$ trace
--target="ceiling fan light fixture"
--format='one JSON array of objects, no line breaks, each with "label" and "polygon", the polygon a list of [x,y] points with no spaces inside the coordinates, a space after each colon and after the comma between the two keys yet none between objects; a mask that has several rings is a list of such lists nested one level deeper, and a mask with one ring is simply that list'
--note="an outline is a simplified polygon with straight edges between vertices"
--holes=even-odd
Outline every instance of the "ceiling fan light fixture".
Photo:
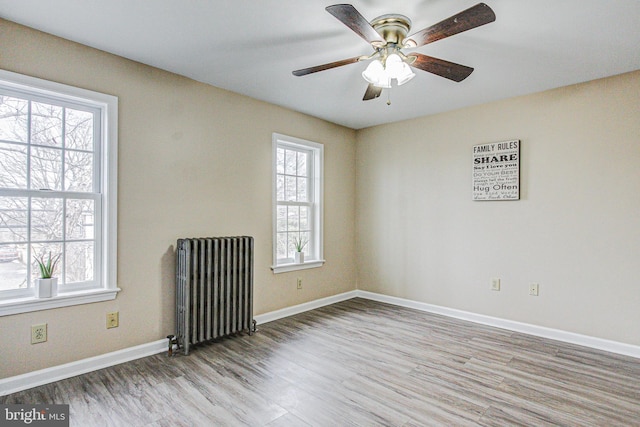
[{"label": "ceiling fan light fixture", "polygon": [[390,88],[390,79],[385,71],[383,64],[377,59],[371,62],[362,74],[363,78],[368,82],[378,87],[386,88]]},{"label": "ceiling fan light fixture", "polygon": [[374,83],[374,86],[382,88],[391,88],[391,79],[383,77],[378,80],[378,81]]},{"label": "ceiling fan light fixture", "polygon": [[372,61],[362,74],[363,77],[367,82],[372,84],[377,87],[386,88],[390,88],[392,79],[396,79],[398,86],[405,84],[415,76],[408,64],[403,61],[399,55],[395,54],[391,54],[386,59],[384,64],[378,59]]},{"label": "ceiling fan light fixture", "polygon": [[386,59],[385,64],[385,69],[387,73],[390,78],[396,78],[402,73],[403,69],[402,65],[404,64],[402,60],[399,55],[394,53],[389,55]]},{"label": "ceiling fan light fixture", "polygon": [[408,82],[415,77],[415,74],[411,69],[408,64],[404,63],[402,65],[402,70],[400,74],[396,77],[398,87]]},{"label": "ceiling fan light fixture", "polygon": [[377,59],[372,61],[362,73],[363,78],[370,83],[374,83],[384,72],[384,68],[381,62]]}]

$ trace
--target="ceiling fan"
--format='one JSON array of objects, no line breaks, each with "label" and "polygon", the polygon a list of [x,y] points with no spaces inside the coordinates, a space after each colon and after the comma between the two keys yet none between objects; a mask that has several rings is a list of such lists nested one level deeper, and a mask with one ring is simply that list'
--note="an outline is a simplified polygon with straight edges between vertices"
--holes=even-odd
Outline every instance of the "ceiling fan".
[{"label": "ceiling fan", "polygon": [[358,56],[334,62],[293,71],[293,75],[302,76],[358,62],[373,60],[362,75],[369,83],[363,98],[364,101],[374,99],[380,96],[382,89],[391,87],[391,82],[394,78],[399,86],[412,79],[416,75],[411,71],[411,67],[429,72],[456,82],[462,81],[473,72],[473,68],[414,52],[404,54],[401,49],[416,48],[489,23],[495,21],[496,17],[492,9],[484,3],[480,3],[427,28],[407,36],[411,26],[411,20],[405,16],[397,14],[382,15],[369,22],[351,4],[338,4],[326,7],[327,11],[343,23],[371,45],[374,51],[371,55]]}]

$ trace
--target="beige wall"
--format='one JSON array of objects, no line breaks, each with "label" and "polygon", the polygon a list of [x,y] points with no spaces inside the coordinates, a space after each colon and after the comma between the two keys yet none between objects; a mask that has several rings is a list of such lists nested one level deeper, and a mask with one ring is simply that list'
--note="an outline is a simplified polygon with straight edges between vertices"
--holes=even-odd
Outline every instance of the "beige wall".
[{"label": "beige wall", "polygon": [[[174,331],[173,250],[177,238],[184,237],[246,234],[256,237],[255,315],[355,289],[354,245],[355,131],[209,86],[166,72],[0,20],[0,68],[117,96],[119,100],[118,284],[123,290],[114,301],[11,316],[0,317],[0,378],[11,376],[161,339]],[[273,131],[325,144],[325,267],[275,275],[271,271],[271,137]],[[49,340],[46,344],[30,345],[30,324],[49,323]],[[120,328],[105,330],[105,313],[120,311]],[[302,277],[305,285],[301,291],[296,289],[296,277]]]},{"label": "beige wall", "polygon": [[[633,344],[640,345],[640,145],[640,71],[624,75],[447,113],[364,130],[357,133],[357,213],[358,288],[438,305]],[[521,201],[471,202],[471,145],[520,138],[521,142]],[[502,278],[502,291],[489,290],[491,277]],[[540,283],[540,296],[528,296],[528,284]]]}]

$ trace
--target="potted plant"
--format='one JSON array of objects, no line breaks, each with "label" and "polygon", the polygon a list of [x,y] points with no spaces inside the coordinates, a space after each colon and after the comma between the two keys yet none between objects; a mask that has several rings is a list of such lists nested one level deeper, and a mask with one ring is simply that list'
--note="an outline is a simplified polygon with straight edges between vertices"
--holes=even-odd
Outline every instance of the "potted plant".
[{"label": "potted plant", "polygon": [[40,270],[40,278],[36,279],[35,283],[36,285],[36,296],[39,298],[48,298],[57,296],[57,286],[58,278],[53,276],[56,267],[60,259],[60,254],[52,258],[51,252],[49,252],[48,260],[45,261],[43,254],[41,257],[34,256]]},{"label": "potted plant", "polygon": [[295,263],[301,264],[304,263],[304,254],[303,250],[306,245],[308,242],[308,240],[304,240],[300,237],[294,237],[294,244],[296,251],[294,255],[295,259]]}]

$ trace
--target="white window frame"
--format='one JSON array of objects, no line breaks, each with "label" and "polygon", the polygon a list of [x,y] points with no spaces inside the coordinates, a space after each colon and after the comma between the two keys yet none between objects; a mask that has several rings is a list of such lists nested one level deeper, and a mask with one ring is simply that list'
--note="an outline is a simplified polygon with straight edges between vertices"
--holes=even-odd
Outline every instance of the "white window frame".
[{"label": "white window frame", "polygon": [[[323,207],[324,145],[319,143],[276,133],[272,134],[272,240],[272,272],[277,273],[320,267],[325,263],[323,256]],[[278,205],[277,194],[277,151],[278,147],[309,151],[311,155],[311,174],[309,186],[311,204],[313,237],[312,241],[313,247],[311,251],[313,257],[300,264],[279,262],[277,255],[277,209]]]},{"label": "white window frame", "polygon": [[10,297],[11,293],[7,292],[8,297],[0,299],[0,316],[10,315],[114,299],[120,290],[117,286],[117,139],[118,98],[113,96],[11,72],[0,69],[0,86],[7,91],[24,94],[30,97],[51,99],[68,104],[79,104],[97,111],[100,118],[99,127],[100,144],[96,144],[95,155],[99,158],[97,167],[99,176],[97,176],[99,199],[95,203],[96,212],[101,208],[101,215],[96,214],[96,256],[100,258],[96,262],[95,279],[96,283],[95,287],[65,291],[63,287],[57,297],[36,299],[34,291],[28,296]]}]

